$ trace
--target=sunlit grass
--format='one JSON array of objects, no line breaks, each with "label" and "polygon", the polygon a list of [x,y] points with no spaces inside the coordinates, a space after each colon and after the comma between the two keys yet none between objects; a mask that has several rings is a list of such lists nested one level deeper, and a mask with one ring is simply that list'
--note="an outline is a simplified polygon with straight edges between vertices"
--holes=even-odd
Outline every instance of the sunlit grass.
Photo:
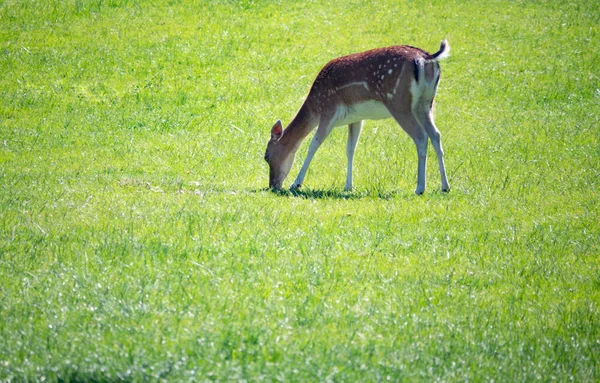
[{"label": "sunlit grass", "polygon": [[[598,381],[600,276],[598,210],[600,93],[598,39],[599,9],[595,2],[373,2],[327,2],[45,1],[0,1],[0,380],[12,381],[368,381]],[[346,128],[335,130],[314,159],[302,190],[276,193],[267,190],[267,168],[262,158],[272,123],[292,119],[319,68],[333,57],[379,46],[409,43],[433,52],[447,36],[453,55],[442,63],[442,79],[436,102],[436,122],[443,136],[451,193],[442,193],[433,155],[429,158],[427,193],[415,197],[417,159],[413,143],[392,120],[366,122],[355,159],[355,191],[344,193]],[[301,148],[289,182],[298,173],[306,145]]]}]

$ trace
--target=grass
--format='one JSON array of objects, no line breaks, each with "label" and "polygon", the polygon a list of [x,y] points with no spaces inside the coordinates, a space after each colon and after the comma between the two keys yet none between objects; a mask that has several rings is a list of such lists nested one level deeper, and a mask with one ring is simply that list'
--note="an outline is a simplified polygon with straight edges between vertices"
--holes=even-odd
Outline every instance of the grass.
[{"label": "grass", "polygon": [[[600,171],[600,55],[597,48],[600,8],[596,1],[496,1],[358,2],[234,1],[0,0],[0,381],[108,382],[117,381],[498,381],[502,382],[555,381],[593,382],[600,380],[600,227],[598,223]],[[426,195],[414,196],[417,160],[413,144],[391,120],[366,122],[355,160],[355,192],[342,192],[345,178],[345,129],[335,130],[317,155],[301,191],[274,193],[267,190],[267,169],[262,157],[273,121],[290,122],[320,67],[333,57],[379,46],[409,43],[433,52],[447,36],[453,56],[442,64],[443,73],[436,105],[437,124],[443,135],[452,193],[442,194],[431,149]],[[290,176],[295,176],[308,146],[304,144]]]}]

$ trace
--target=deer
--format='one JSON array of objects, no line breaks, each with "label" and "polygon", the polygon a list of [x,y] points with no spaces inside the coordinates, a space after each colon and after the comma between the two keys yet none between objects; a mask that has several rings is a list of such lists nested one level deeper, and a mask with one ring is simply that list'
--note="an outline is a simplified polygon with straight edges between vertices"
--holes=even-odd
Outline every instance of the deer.
[{"label": "deer", "polygon": [[364,120],[376,120],[393,118],[412,139],[417,149],[418,161],[416,195],[424,194],[426,182],[426,165],[428,143],[430,139],[437,157],[443,193],[450,190],[446,174],[441,136],[434,122],[433,105],[441,74],[439,61],[449,56],[450,47],[447,40],[443,40],[438,51],[433,54],[409,45],[399,45],[374,49],[337,58],[327,63],[317,75],[307,96],[294,118],[284,130],[280,119],[273,125],[264,158],[269,167],[269,187],[273,190],[279,190],[291,169],[297,152],[303,141],[316,127],[316,131],[309,146],[303,165],[290,189],[294,190],[302,185],[311,162],[316,152],[335,127],[348,125],[348,136],[346,148],[347,162],[347,173],[344,191],[353,191],[352,173],[354,156],[363,125]]}]

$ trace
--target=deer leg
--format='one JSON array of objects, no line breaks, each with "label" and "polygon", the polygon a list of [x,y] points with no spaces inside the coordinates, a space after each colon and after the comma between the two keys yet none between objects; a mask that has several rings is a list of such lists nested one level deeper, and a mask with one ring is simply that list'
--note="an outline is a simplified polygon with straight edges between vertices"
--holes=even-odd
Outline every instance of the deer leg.
[{"label": "deer leg", "polygon": [[398,108],[393,105],[387,105],[388,109],[390,113],[407,134],[413,139],[417,150],[418,158],[417,185],[415,190],[415,194],[420,195],[424,193],[426,184],[426,165],[428,141],[427,133],[414,117],[411,112]]},{"label": "deer leg", "polygon": [[414,113],[416,119],[425,130],[431,141],[437,156],[438,163],[441,180],[442,191],[447,193],[450,189],[446,174],[444,159],[444,154],[441,141],[441,135],[435,125],[431,108],[429,102],[424,109],[417,109]]},{"label": "deer leg", "polygon": [[363,121],[359,121],[349,125],[348,134],[348,138],[346,150],[347,158],[348,162],[347,173],[347,177],[345,186],[344,191],[351,191],[353,188],[352,172],[353,170],[353,161],[354,155],[356,148],[360,135],[363,123]]},{"label": "deer leg", "polygon": [[416,146],[418,157],[418,174],[417,187],[415,190],[415,194],[420,195],[424,193],[426,184],[426,163],[427,155],[428,139],[426,134],[418,134],[414,136],[411,136]]},{"label": "deer leg", "polygon": [[307,154],[301,169],[297,177],[294,182],[291,186],[291,189],[295,189],[299,188],[302,184],[306,175],[309,166],[316,152],[323,142],[328,136],[333,128],[333,119],[322,119],[319,123],[317,130],[309,146]]}]

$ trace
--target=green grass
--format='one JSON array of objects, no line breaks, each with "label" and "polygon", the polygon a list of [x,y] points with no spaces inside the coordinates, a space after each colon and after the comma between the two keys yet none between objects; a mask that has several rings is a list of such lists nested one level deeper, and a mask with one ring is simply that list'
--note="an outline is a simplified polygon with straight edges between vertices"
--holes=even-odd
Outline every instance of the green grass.
[{"label": "green grass", "polygon": [[[101,382],[124,381],[491,381],[502,382],[557,381],[595,382],[600,380],[600,195],[600,53],[598,49],[600,9],[597,1],[345,1],[256,1],[0,0],[0,381]],[[443,136],[451,193],[441,194],[433,149],[430,153],[426,195],[414,196],[417,158],[413,143],[392,120],[366,122],[355,160],[355,192],[344,193],[346,128],[335,130],[314,159],[302,191],[275,193],[267,191],[267,167],[262,159],[272,124],[280,117],[286,124],[294,116],[320,67],[334,57],[379,46],[408,43],[434,52],[446,36],[452,47],[451,58],[443,62],[435,118]],[[293,181],[308,146],[303,145],[287,185]]]}]

